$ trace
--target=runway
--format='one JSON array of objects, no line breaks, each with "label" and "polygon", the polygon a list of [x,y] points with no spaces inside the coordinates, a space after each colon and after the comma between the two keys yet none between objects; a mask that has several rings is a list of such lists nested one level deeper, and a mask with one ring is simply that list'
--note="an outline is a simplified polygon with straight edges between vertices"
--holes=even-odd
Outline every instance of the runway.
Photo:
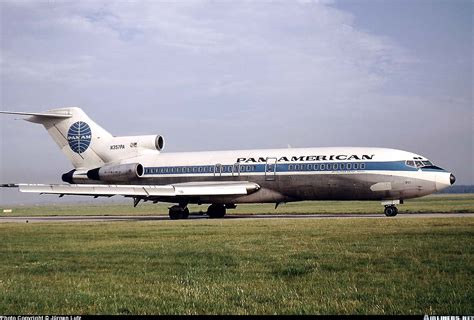
[{"label": "runway", "polygon": [[[364,219],[368,218],[373,219],[394,219],[417,218],[454,218],[469,217],[474,218],[474,213],[417,213],[415,214],[399,214],[395,217],[387,217],[383,214],[320,214],[284,215],[262,215],[240,214],[229,214],[222,219],[226,220],[255,219]],[[165,221],[170,220],[168,216],[135,216],[129,215],[127,216],[34,216],[8,217],[4,216],[0,217],[0,223],[63,223],[98,222],[137,221]],[[193,215],[191,214],[187,220],[206,220],[209,218],[205,215]]]}]

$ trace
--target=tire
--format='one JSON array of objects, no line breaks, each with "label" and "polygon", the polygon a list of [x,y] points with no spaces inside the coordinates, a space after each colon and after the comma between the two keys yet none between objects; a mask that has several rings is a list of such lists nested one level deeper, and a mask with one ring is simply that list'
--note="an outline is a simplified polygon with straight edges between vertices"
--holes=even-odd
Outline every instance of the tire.
[{"label": "tire", "polygon": [[188,219],[189,215],[189,210],[186,206],[186,209],[185,207],[181,214],[182,215],[181,219]]},{"label": "tire", "polygon": [[226,213],[226,209],[224,205],[218,204],[211,204],[208,209],[207,212],[208,215],[210,219],[222,218],[224,217]]},{"label": "tire", "polygon": [[187,207],[185,208],[175,205],[176,206],[172,206],[169,210],[169,215],[171,220],[187,219],[189,216],[189,210]]},{"label": "tire", "polygon": [[385,207],[385,208],[384,212],[387,217],[393,217],[397,215],[398,213],[398,209],[394,206],[389,206]]}]

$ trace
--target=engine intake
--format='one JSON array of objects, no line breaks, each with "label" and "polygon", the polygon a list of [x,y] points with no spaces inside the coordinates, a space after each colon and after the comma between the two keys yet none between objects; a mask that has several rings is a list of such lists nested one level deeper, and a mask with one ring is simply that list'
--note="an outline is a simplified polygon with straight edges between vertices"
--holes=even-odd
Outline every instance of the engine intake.
[{"label": "engine intake", "polygon": [[143,165],[136,163],[134,164],[129,164],[106,166],[90,170],[87,173],[87,177],[92,180],[107,182],[127,182],[138,178],[143,176],[144,170]]}]

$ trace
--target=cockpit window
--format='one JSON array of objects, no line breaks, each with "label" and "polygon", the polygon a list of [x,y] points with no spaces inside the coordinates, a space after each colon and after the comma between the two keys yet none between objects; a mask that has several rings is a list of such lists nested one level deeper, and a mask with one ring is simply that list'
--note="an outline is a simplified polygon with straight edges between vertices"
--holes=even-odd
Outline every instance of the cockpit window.
[{"label": "cockpit window", "polygon": [[408,160],[405,162],[407,166],[418,168],[429,167],[434,167],[433,163],[427,160],[422,160],[424,161],[418,160]]}]

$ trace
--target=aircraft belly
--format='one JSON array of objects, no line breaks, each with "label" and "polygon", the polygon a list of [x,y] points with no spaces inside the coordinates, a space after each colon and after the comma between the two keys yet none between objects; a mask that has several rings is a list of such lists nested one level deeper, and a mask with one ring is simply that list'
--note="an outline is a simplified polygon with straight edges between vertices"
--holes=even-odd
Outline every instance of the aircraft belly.
[{"label": "aircraft belly", "polygon": [[371,174],[367,173],[353,174],[335,174],[284,175],[276,175],[274,180],[268,181],[264,175],[217,176],[175,177],[156,177],[136,180],[132,182],[138,184],[153,184],[162,185],[189,182],[218,181],[248,181],[256,183],[262,188],[258,191],[244,196],[205,196],[195,197],[190,201],[200,203],[266,203],[285,202],[305,200],[372,200],[405,199],[422,196],[433,192],[432,182],[430,181],[386,174]]},{"label": "aircraft belly", "polygon": [[223,197],[200,197],[199,201],[203,203],[213,202],[232,203],[275,202],[285,202],[303,200],[350,200],[358,198],[365,192],[368,199],[373,195],[369,194],[366,190],[370,190],[367,184],[363,179],[361,181],[361,175],[336,175],[332,174],[324,175],[320,174],[316,175],[276,175],[274,180],[269,181],[263,176],[243,176],[197,177],[170,177],[141,179],[135,182],[142,184],[170,184],[186,182],[213,181],[250,181],[258,184],[262,189],[252,194],[244,196],[231,197],[227,196]]},{"label": "aircraft belly", "polygon": [[369,188],[377,200],[409,199],[426,195],[433,193],[435,190],[434,182],[430,180],[418,179],[410,177],[393,175],[372,174],[367,176],[367,180],[370,187]]}]

